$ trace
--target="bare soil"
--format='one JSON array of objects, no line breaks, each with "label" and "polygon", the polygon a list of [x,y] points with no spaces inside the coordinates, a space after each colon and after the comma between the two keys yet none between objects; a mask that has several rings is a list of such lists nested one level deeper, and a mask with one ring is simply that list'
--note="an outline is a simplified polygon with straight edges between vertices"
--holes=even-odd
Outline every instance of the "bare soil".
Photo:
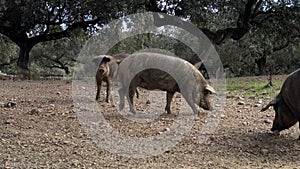
[{"label": "bare soil", "polygon": [[[183,139],[174,147],[162,154],[145,158],[135,158],[120,156],[102,148],[95,143],[82,128],[74,109],[74,104],[72,98],[72,83],[65,81],[14,81],[6,80],[0,82],[0,168],[299,168],[300,148],[300,143],[297,139],[300,132],[297,125],[283,132],[278,136],[273,135],[270,131],[275,112],[271,109],[261,113],[260,109],[272,99],[268,97],[255,97],[227,96],[225,111],[216,130],[205,143],[199,143],[197,138],[204,120],[200,117],[196,119],[195,124]],[[132,137],[144,137],[155,136],[168,129],[179,113],[175,105],[180,105],[180,98],[178,95],[173,103],[174,114],[170,115],[163,114],[153,122],[138,124],[122,117],[116,110],[113,104],[104,102],[104,90],[102,90],[99,105],[99,113],[103,113],[109,124],[123,134]],[[142,90],[142,97],[137,100],[137,109],[147,108],[146,100]],[[237,81],[244,82],[255,80],[267,80],[267,77],[238,78]],[[279,77],[284,81],[284,76]]]}]

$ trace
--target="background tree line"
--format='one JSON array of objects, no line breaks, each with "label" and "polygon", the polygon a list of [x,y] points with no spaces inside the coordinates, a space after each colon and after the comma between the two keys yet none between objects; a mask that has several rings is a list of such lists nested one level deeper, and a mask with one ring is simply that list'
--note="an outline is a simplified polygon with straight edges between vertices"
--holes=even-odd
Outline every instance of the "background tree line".
[{"label": "background tree line", "polygon": [[[131,14],[148,11],[159,12],[177,16],[183,19],[182,21],[174,21],[170,18],[160,18],[154,15],[156,26],[177,24],[186,30],[184,22],[190,22],[197,26],[215,45],[227,72],[231,76],[243,76],[288,73],[300,67],[300,0],[191,0],[187,1],[179,0],[126,0],[122,1],[90,0],[58,0],[54,1],[48,0],[1,0],[0,5],[0,70],[7,73],[20,74],[26,77],[37,75],[71,75],[78,54],[88,38],[96,34],[98,29],[105,29],[105,25],[114,19]],[[159,35],[149,34],[142,34],[124,40],[116,45],[110,52],[112,54],[125,52],[130,53],[148,48],[156,48],[165,49],[186,58],[193,56],[193,51],[177,40]],[[127,22],[128,25],[134,27],[136,23]]]}]

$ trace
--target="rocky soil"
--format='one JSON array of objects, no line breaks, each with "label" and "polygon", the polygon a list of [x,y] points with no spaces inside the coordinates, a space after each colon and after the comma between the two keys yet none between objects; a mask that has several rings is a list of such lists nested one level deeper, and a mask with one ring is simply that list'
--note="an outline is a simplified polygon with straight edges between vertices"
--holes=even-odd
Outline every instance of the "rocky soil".
[{"label": "rocky soil", "polygon": [[[164,107],[158,107],[156,111],[160,113],[155,120],[139,122],[131,120],[119,113],[115,104],[104,102],[104,91],[102,91],[100,102],[96,104],[98,108],[96,116],[102,114],[106,122],[104,126],[94,119],[95,124],[87,124],[80,120],[84,115],[76,113],[78,107],[72,98],[72,83],[64,81],[17,81],[5,80],[0,82],[0,168],[299,168],[300,148],[300,143],[297,139],[300,132],[297,125],[283,132],[278,136],[273,135],[270,131],[275,112],[271,109],[261,113],[260,109],[273,98],[260,96],[249,97],[238,95],[227,95],[225,110],[214,133],[209,135],[205,142],[199,143],[199,135],[211,112],[205,112],[195,119],[191,129],[186,133],[182,133],[183,138],[175,145],[161,153],[155,154],[148,153],[149,157],[135,158],[134,155],[140,152],[132,152],[137,146],[128,147],[128,151],[116,155],[118,144],[113,143],[117,139],[111,138],[113,146],[104,146],[95,141],[95,138],[105,140],[102,132],[94,135],[85,130],[87,126],[99,132],[100,128],[111,127],[127,138],[133,138],[137,139],[153,137],[172,131],[172,126],[179,117],[180,106],[182,100],[178,94],[172,104],[173,114],[168,115],[163,112]],[[137,110],[146,110],[153,102],[147,103],[147,92],[141,90],[141,98],[135,99]],[[257,78],[241,78],[236,80],[243,82],[257,80]],[[87,104],[94,104],[94,92],[93,97],[88,99]],[[91,85],[92,91],[95,91],[95,86]],[[161,98],[160,102],[165,103],[165,99]],[[178,133],[172,137],[178,137],[181,133]],[[125,143],[118,139],[120,145]]]}]

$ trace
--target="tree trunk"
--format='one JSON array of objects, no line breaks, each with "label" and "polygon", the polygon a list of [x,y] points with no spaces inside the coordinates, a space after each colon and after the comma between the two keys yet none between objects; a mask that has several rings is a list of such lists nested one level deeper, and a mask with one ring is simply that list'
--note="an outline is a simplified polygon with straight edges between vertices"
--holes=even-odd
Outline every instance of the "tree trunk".
[{"label": "tree trunk", "polygon": [[265,73],[266,62],[266,58],[264,57],[260,58],[255,60],[255,61],[258,67],[259,73],[259,75],[264,75]]},{"label": "tree trunk", "polygon": [[19,75],[21,79],[30,79],[30,72],[28,67],[29,61],[29,54],[31,49],[32,48],[25,45],[23,46],[19,46],[20,48],[19,57],[17,63],[17,69],[18,75]]},{"label": "tree trunk", "polygon": [[68,75],[70,74],[70,71],[68,67],[66,65],[64,68],[65,73]]}]

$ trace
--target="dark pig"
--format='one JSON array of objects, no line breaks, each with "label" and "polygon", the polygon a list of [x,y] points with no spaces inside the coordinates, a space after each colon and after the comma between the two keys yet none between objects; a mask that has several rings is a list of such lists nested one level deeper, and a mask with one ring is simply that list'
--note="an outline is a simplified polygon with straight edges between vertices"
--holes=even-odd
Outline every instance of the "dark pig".
[{"label": "dark pig", "polygon": [[[273,125],[271,129],[274,133],[279,134],[280,131],[287,129],[294,125],[296,123],[300,121],[300,69],[299,69],[289,75],[284,82],[280,92],[276,97],[275,99],[270,102],[267,106],[262,109],[261,108],[261,112],[266,110],[271,106],[273,106],[275,111],[275,118],[273,122]],[[300,125],[299,123],[299,127],[300,129]],[[300,139],[300,135],[299,138],[297,139]]]},{"label": "dark pig", "polygon": [[96,64],[97,68],[96,76],[95,76],[97,88],[96,99],[97,101],[99,98],[99,96],[102,84],[103,81],[107,83],[106,98],[106,102],[109,102],[109,100],[111,93],[111,89],[112,79],[116,74],[118,66],[119,63],[127,56],[129,55],[125,54],[120,54],[118,55],[113,56],[107,55],[102,55],[94,57],[93,62]]},{"label": "dark pig", "polygon": [[[110,100],[111,91],[112,79],[116,74],[117,73],[118,65],[121,61],[129,55],[130,54],[118,54],[113,56],[107,55],[102,55],[94,57],[93,62],[96,64],[97,68],[96,76],[95,76],[97,88],[96,99],[97,101],[99,98],[100,92],[103,80],[107,85],[106,94],[106,102],[109,102]],[[138,94],[137,92],[137,96],[138,98]]]}]

